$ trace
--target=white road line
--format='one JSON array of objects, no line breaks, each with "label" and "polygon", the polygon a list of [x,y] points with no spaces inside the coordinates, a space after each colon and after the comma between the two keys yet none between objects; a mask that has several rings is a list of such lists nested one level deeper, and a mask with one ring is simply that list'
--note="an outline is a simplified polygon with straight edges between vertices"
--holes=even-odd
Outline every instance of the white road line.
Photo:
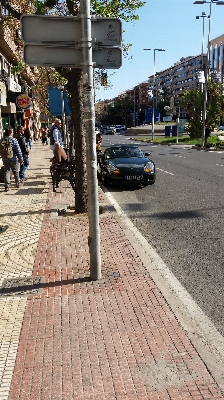
[{"label": "white road line", "polygon": [[181,156],[175,155],[175,157],[183,158],[187,158],[185,156]]},{"label": "white road line", "polygon": [[170,172],[163,170],[157,167],[156,169],[160,171],[171,175],[174,176],[174,174]]}]

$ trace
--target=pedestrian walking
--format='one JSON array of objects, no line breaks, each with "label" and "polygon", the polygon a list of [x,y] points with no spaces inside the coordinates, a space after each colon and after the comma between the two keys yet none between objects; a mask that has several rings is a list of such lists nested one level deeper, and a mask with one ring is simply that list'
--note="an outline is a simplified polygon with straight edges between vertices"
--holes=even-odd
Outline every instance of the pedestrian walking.
[{"label": "pedestrian walking", "polygon": [[1,155],[4,167],[4,177],[5,191],[8,192],[10,185],[10,176],[11,170],[13,174],[15,179],[16,187],[19,188],[20,184],[20,179],[19,174],[20,166],[23,165],[23,159],[22,152],[17,139],[13,137],[13,128],[10,127],[5,129],[3,138],[0,142],[0,155]]},{"label": "pedestrian walking", "polygon": [[24,163],[20,165],[19,178],[20,176],[20,183],[23,184],[26,179],[25,174],[26,171],[29,166],[29,150],[27,145],[26,142],[24,134],[24,127],[22,126],[17,126],[17,132],[14,136],[18,141],[22,154]]},{"label": "pedestrian walking", "polygon": [[45,127],[42,133],[42,144],[44,144],[48,145],[48,129],[46,128]]},{"label": "pedestrian walking", "polygon": [[27,129],[24,129],[24,135],[27,147],[30,148],[31,151],[32,147],[32,137],[31,132],[29,128],[25,128]]},{"label": "pedestrian walking", "polygon": [[50,148],[53,152],[54,158],[56,154],[55,149],[55,144],[56,142],[59,146],[63,147],[63,140],[61,132],[61,120],[56,118],[53,125],[52,126],[50,132]]}]

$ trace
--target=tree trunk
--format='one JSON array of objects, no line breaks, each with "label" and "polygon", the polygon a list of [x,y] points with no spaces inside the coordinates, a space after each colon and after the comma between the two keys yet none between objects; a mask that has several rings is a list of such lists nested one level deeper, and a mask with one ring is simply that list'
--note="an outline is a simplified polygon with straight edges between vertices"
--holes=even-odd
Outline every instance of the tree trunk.
[{"label": "tree trunk", "polygon": [[75,209],[76,213],[83,213],[87,211],[87,182],[86,159],[86,148],[84,126],[83,117],[82,94],[81,77],[82,79],[82,70],[79,68],[74,68],[69,72],[68,83],[68,89],[70,93],[69,105],[71,113],[72,124],[74,143],[74,150],[76,163],[75,182]]}]

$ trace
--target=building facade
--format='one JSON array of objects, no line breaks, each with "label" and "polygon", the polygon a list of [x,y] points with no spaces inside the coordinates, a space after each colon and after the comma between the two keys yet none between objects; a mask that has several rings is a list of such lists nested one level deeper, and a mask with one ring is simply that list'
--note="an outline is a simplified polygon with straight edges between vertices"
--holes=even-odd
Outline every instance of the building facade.
[{"label": "building facade", "polygon": [[[18,42],[20,38],[20,30],[11,31],[7,25],[7,18],[9,15],[9,11],[0,5],[0,84],[0,137],[2,137],[4,129],[8,126],[16,127],[18,125],[23,125],[26,127],[32,128],[34,118],[33,111],[33,103],[31,100],[31,107],[27,110],[25,108],[17,106],[17,97],[23,94],[25,98],[26,96],[32,100],[32,87],[36,78],[36,67],[23,66],[20,72],[18,65],[22,65],[22,52]],[[38,115],[39,110],[35,111]]]},{"label": "building facade", "polygon": [[107,100],[107,104],[111,101],[115,102],[121,97],[127,97],[134,102],[135,107],[139,108],[143,105],[147,105],[154,94],[155,98],[155,104],[162,99],[165,92],[176,99],[179,99],[186,90],[190,90],[199,86],[198,72],[202,70],[202,64],[205,69],[207,65],[207,55],[203,53],[203,58],[201,54],[199,55],[182,58],[172,66],[155,74],[155,84],[154,81],[154,75],[149,76],[148,80],[141,83],[132,88],[125,91],[112,100]]},{"label": "building facade", "polygon": [[217,81],[219,81],[223,83],[224,73],[224,44],[223,46],[224,40],[224,34],[223,34],[218,37],[210,41],[209,46],[209,71],[211,75],[217,78]]}]

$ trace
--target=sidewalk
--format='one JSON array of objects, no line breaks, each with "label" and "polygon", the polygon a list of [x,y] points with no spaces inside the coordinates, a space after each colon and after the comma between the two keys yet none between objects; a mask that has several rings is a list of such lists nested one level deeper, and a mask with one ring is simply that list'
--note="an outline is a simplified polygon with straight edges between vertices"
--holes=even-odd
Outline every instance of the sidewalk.
[{"label": "sidewalk", "polygon": [[56,210],[74,203],[74,194],[68,182],[62,182],[56,194],[52,192],[49,170],[51,154],[49,147],[36,142],[31,152],[30,168],[27,172],[28,181],[19,189],[12,187],[9,192],[4,193],[4,185],[0,183],[1,224],[9,224],[9,229],[0,235],[0,277],[5,286],[0,297],[0,400],[131,400],[224,399],[224,395],[201,358],[162,294],[152,279],[144,263],[125,233],[125,227],[110,204],[106,195],[99,188],[99,201],[105,212],[100,216],[101,234],[102,280],[93,282],[89,280],[88,225],[87,215],[76,216],[71,212],[59,217]]}]

